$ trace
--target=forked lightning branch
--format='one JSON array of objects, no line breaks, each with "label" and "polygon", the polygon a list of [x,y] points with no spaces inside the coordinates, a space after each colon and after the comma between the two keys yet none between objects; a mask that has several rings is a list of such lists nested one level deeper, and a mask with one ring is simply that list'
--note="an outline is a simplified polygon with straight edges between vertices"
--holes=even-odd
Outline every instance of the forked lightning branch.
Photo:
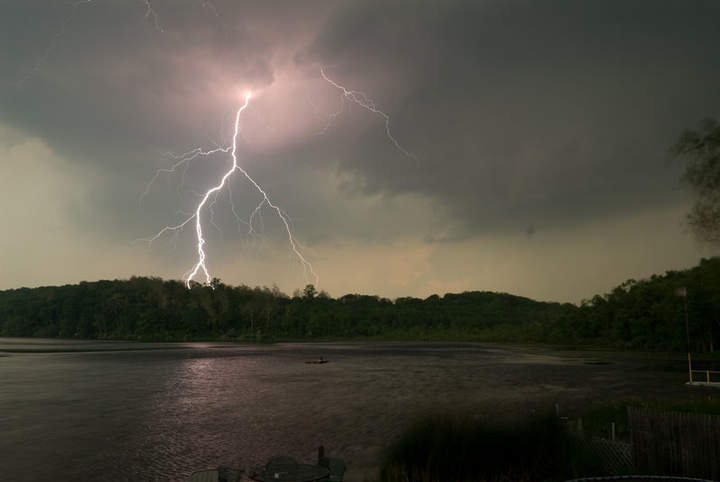
[{"label": "forked lightning branch", "polygon": [[[242,106],[236,112],[231,146],[207,150],[196,148],[174,157],[175,161],[171,167],[157,170],[141,197],[141,200],[148,194],[153,184],[162,173],[175,173],[182,167],[187,168],[189,162],[199,157],[206,157],[220,153],[229,154],[231,163],[229,169],[223,174],[218,183],[206,191],[201,197],[193,212],[180,223],[163,227],[153,236],[144,240],[151,244],[166,234],[179,232],[190,225],[194,225],[197,258],[195,264],[183,276],[188,289],[196,278],[200,278],[204,284],[211,286],[212,276],[207,264],[206,242],[203,229],[203,216],[209,212],[211,224],[213,214],[212,207],[217,199],[217,195],[228,185],[231,177],[237,173],[243,176],[257,191],[260,197],[260,201],[251,214],[248,224],[250,232],[253,233],[253,221],[265,204],[276,213],[284,228],[290,249],[302,267],[306,281],[319,285],[319,277],[301,249],[293,234],[288,218],[280,207],[272,202],[268,194],[249,174],[238,162],[237,146],[242,114],[249,106],[252,95],[249,91]],[[320,74],[322,78],[335,88],[340,90],[343,103],[347,101],[354,103],[383,119],[387,137],[403,155],[415,157],[402,147],[391,133],[389,115],[378,109],[374,101],[362,92],[347,89],[328,77],[322,68]],[[338,114],[332,114],[328,119],[328,127]],[[240,220],[235,209],[231,198],[232,213]]]}]

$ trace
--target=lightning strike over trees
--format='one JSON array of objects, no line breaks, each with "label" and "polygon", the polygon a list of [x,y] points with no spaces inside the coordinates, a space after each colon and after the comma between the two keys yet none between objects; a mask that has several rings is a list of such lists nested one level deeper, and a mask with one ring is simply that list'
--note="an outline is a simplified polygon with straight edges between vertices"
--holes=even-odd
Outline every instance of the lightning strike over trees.
[{"label": "lightning strike over trees", "polygon": [[[176,173],[179,168],[183,167],[183,183],[189,163],[199,157],[206,157],[220,153],[229,153],[232,160],[232,166],[222,177],[218,184],[207,190],[193,212],[179,224],[165,226],[152,237],[144,240],[150,245],[168,232],[178,233],[194,220],[196,237],[197,262],[184,276],[186,286],[190,288],[192,282],[198,275],[204,275],[204,284],[212,287],[212,277],[206,264],[207,255],[205,251],[206,240],[203,234],[202,214],[206,205],[210,215],[209,222],[215,227],[213,207],[221,190],[227,185],[230,191],[228,180],[237,170],[256,188],[262,198],[252,212],[248,221],[242,221],[233,203],[231,193],[229,198],[232,212],[237,221],[248,225],[249,229],[248,234],[254,234],[253,221],[266,205],[275,211],[284,227],[290,248],[301,264],[306,280],[318,285],[319,278],[312,265],[302,253],[293,235],[290,223],[280,207],[273,203],[264,189],[238,164],[237,153],[237,141],[240,131],[240,120],[242,112],[248,107],[252,95],[249,91],[245,97],[245,103],[236,111],[232,145],[205,151],[201,148],[196,148],[179,155],[169,154],[176,161],[168,168],[158,169],[147,185],[139,200],[141,204],[160,175]],[[348,89],[327,77],[322,67],[319,72],[323,79],[342,92],[342,102],[340,110],[330,115],[327,124],[321,133],[325,133],[332,123],[343,111],[346,100],[354,103],[384,119],[386,136],[400,152],[409,157],[415,159],[414,155],[401,146],[390,130],[390,118],[388,114],[380,110],[372,99],[362,92]]]},{"label": "lightning strike over trees", "polygon": [[[256,234],[253,223],[266,206],[275,211],[285,230],[291,250],[301,264],[306,281],[319,285],[319,277],[303,253],[293,235],[290,223],[286,215],[280,207],[273,203],[264,189],[238,164],[237,153],[237,140],[240,130],[240,117],[249,104],[252,93],[248,92],[242,106],[236,111],[232,145],[208,150],[194,148],[179,155],[167,153],[174,161],[170,167],[158,169],[148,183],[139,199],[140,206],[161,174],[175,174],[182,168],[181,181],[177,189],[179,194],[184,184],[186,175],[191,162],[198,158],[206,158],[219,154],[230,154],[232,164],[229,170],[225,172],[218,183],[203,194],[199,194],[200,200],[192,213],[186,213],[185,219],[178,224],[165,226],[153,236],[142,240],[150,245],[167,233],[179,233],[194,221],[196,242],[197,260],[193,267],[184,274],[185,285],[189,288],[196,277],[204,277],[204,284],[211,286],[212,277],[206,263],[207,255],[205,248],[207,241],[204,236],[203,225],[203,212],[208,211],[210,224],[220,230],[215,221],[214,207],[222,190],[227,186],[231,210],[239,225],[244,223],[248,228],[247,234],[252,235]],[[390,116],[378,108],[374,100],[363,92],[349,89],[327,76],[325,69],[320,67],[320,77],[334,88],[341,92],[339,110],[329,115],[325,126],[318,134],[325,134],[338,117],[344,113],[347,102],[353,103],[383,119],[386,136],[398,151],[409,158],[416,159],[414,155],[400,144],[391,131]],[[240,217],[233,202],[231,186],[228,181],[237,170],[251,183],[262,197],[246,221]],[[19,81],[20,85],[36,72],[48,57],[58,41],[64,34],[69,23],[73,21],[77,12],[80,7],[95,3],[95,0],[77,0],[71,3],[71,9],[68,15],[61,19],[59,30],[53,35],[45,52],[28,73]],[[150,0],[139,0],[145,8],[144,16],[146,20],[151,22],[157,32],[166,33]],[[208,0],[202,0],[202,6],[211,8],[217,17],[217,8]]]},{"label": "lightning strike over trees", "polygon": [[[245,103],[236,111],[232,146],[228,148],[220,148],[210,151],[204,151],[198,148],[180,156],[178,161],[169,169],[158,170],[146,189],[143,195],[147,194],[153,182],[161,172],[174,172],[180,166],[201,155],[205,156],[219,152],[229,152],[232,159],[232,166],[222,177],[219,183],[206,192],[197,206],[193,214],[179,224],[162,228],[158,233],[147,241],[151,243],[167,232],[172,231],[177,232],[194,220],[197,244],[197,262],[185,277],[186,286],[190,288],[192,280],[200,273],[204,274],[205,284],[211,286],[212,278],[206,265],[206,254],[204,248],[206,241],[203,235],[202,212],[210,197],[219,193],[225,186],[228,180],[236,171],[240,171],[245,178],[256,188],[263,198],[253,212],[249,224],[252,231],[252,219],[265,203],[276,212],[286,231],[291,249],[299,260],[303,268],[306,278],[311,278],[317,286],[319,278],[310,263],[301,252],[294,238],[288,221],[281,208],[273,204],[266,192],[238,163],[237,154],[237,140],[240,130],[240,118],[243,111],[248,107],[251,96],[249,91],[245,97]],[[210,205],[214,204],[215,198]]]}]

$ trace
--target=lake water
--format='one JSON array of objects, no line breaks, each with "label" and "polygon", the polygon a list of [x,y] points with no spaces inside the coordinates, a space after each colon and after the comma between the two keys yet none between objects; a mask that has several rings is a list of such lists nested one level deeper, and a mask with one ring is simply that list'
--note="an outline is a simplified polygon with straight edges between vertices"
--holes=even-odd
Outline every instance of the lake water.
[{"label": "lake water", "polygon": [[[277,454],[290,455],[304,462],[314,462],[318,445],[324,445],[328,454],[348,460],[347,481],[373,480],[382,448],[421,412],[469,409],[481,416],[521,414],[533,409],[552,409],[558,402],[563,412],[613,397],[679,397],[686,394],[682,364],[643,357],[595,352],[561,351],[538,347],[522,347],[485,344],[354,343],[251,345],[211,343],[155,344],[0,338],[0,467],[2,480],[183,480],[194,470],[221,465],[250,468]],[[326,356],[331,362],[323,365],[305,364],[305,360]]]}]

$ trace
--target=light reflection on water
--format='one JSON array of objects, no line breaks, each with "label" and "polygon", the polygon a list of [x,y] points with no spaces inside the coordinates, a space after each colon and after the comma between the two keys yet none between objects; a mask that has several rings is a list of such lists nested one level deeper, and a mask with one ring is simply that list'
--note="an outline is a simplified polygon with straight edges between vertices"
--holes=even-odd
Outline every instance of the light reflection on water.
[{"label": "light reflection on water", "polygon": [[[527,409],[529,405],[550,406],[559,401],[566,404],[636,392],[641,384],[660,390],[684,390],[675,372],[640,370],[638,360],[627,360],[609,365],[585,365],[583,353],[527,353],[518,348],[469,344],[294,344],[247,346],[217,343],[159,344],[12,339],[0,339],[0,466],[8,480],[176,480],[185,478],[192,471],[221,464],[248,468],[281,453],[311,463],[318,445],[325,445],[330,453],[349,460],[348,481],[372,478],[381,448],[419,412],[472,407],[482,413]],[[322,355],[332,361],[325,365],[304,364],[304,360]]]}]

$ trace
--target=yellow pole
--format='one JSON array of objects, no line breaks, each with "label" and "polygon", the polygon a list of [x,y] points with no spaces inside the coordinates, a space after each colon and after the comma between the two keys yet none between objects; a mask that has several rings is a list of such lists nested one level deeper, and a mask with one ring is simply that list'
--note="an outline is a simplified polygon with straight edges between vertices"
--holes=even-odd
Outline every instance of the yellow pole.
[{"label": "yellow pole", "polygon": [[689,375],[689,379],[690,383],[693,383],[692,371],[691,362],[691,356],[689,351],[688,353],[688,359]]}]

